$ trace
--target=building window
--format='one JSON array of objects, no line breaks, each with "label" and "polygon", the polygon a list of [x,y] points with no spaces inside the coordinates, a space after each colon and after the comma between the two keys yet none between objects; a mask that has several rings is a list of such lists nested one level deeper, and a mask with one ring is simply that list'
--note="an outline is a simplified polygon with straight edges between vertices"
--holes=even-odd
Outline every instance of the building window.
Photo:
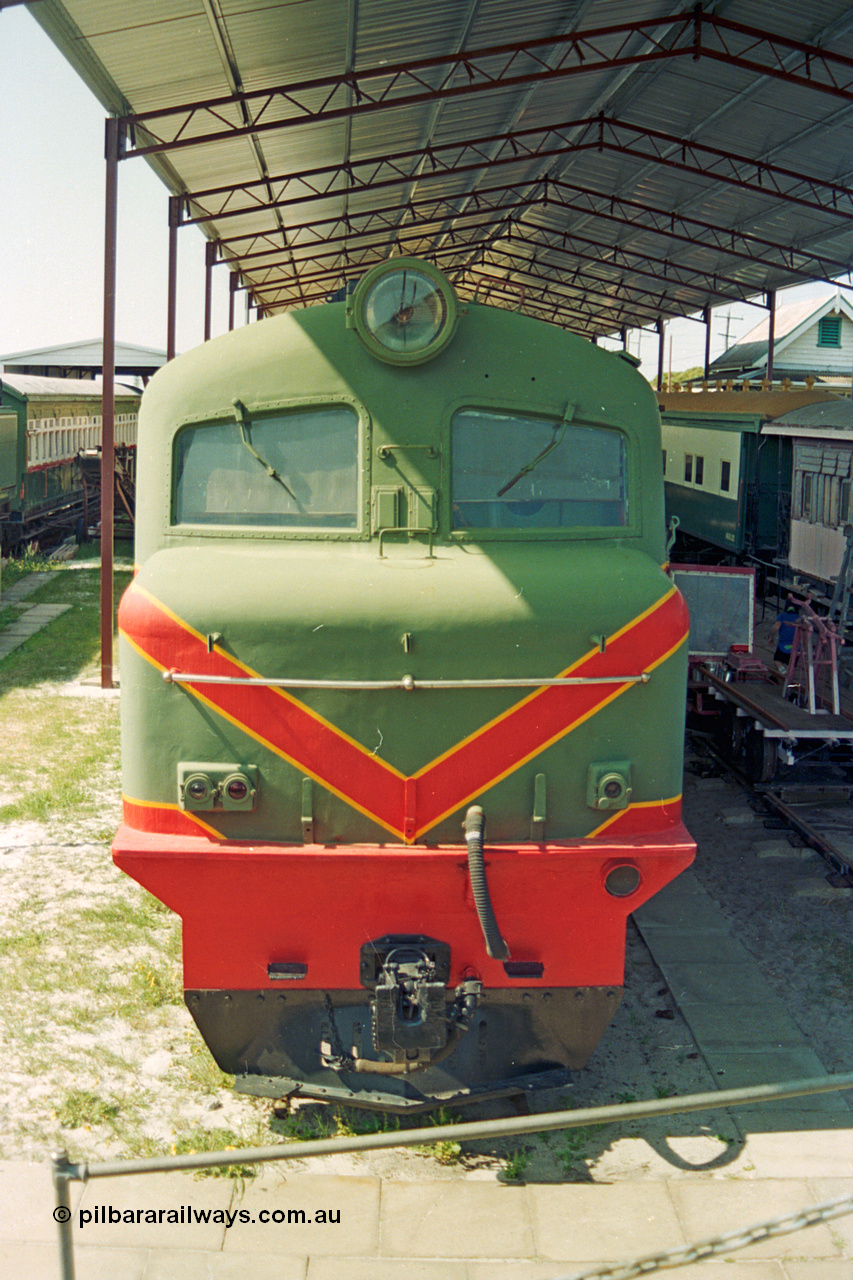
[{"label": "building window", "polygon": [[841,315],[829,315],[821,318],[818,323],[817,347],[832,347],[839,348],[841,344]]},{"label": "building window", "polygon": [[720,488],[722,492],[729,492],[730,488],[730,477],[731,465],[729,461],[721,460],[721,467]]},{"label": "building window", "polygon": [[692,482],[693,474],[693,455],[685,454],[684,477],[685,482],[690,483]]},{"label": "building window", "polygon": [[697,485],[702,485],[704,477],[704,457],[696,455],[695,464],[694,480]]}]

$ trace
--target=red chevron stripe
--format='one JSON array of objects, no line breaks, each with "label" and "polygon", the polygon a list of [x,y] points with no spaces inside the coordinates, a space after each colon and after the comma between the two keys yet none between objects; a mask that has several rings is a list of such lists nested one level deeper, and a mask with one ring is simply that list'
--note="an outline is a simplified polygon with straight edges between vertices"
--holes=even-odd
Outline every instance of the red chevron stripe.
[{"label": "red chevron stripe", "polygon": [[[409,844],[416,840],[446,816],[499,781],[628,690],[631,684],[548,687],[529,695],[408,779],[285,691],[260,687],[188,684],[182,687],[254,738]],[[174,669],[208,675],[242,676],[256,674],[216,648],[208,654],[206,639],[142,589],[132,586],[122,601],[120,623],[126,638],[146,660],[163,670]],[[689,623],[683,600],[674,589],[607,640],[606,653],[592,652],[559,674],[590,678],[650,670],[662,663],[686,638]]]}]

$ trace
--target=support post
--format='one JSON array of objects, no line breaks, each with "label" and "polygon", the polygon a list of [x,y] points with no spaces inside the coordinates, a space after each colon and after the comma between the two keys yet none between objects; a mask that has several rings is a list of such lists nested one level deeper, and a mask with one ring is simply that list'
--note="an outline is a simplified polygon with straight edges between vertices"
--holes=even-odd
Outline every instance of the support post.
[{"label": "support post", "polygon": [[663,392],[665,351],[665,321],[660,317],[656,323],[656,330],[659,336],[658,355],[657,392]]},{"label": "support post", "polygon": [[622,349],[627,352],[628,348],[628,330],[627,326],[623,326],[620,332],[621,339],[622,343]]},{"label": "support post", "polygon": [[181,214],[181,197],[171,196],[169,200],[169,240],[168,263],[167,312],[167,361],[174,359],[176,352],[176,308],[177,286],[177,237]]},{"label": "support post", "polygon": [[117,208],[118,164],[123,147],[123,126],[117,118],[109,117],[106,122],[105,246],[102,372],[102,454],[101,458],[100,589],[101,686],[105,690],[113,687],[113,553],[114,511],[115,329],[117,236]]},{"label": "support post", "polygon": [[233,331],[235,320],[235,301],[240,281],[239,273],[232,270],[229,273],[229,299],[228,322],[228,332]]},{"label": "support post", "polygon": [[204,317],[204,342],[210,340],[211,334],[212,288],[212,272],[217,260],[217,242],[207,241],[205,248],[205,294]]},{"label": "support post", "polygon": [[776,290],[770,290],[767,294],[767,306],[769,314],[768,348],[767,367],[766,376],[772,387],[774,359],[775,329]]},{"label": "support post", "polygon": [[61,1280],[75,1280],[72,1223],[72,1214],[68,1185],[73,1167],[69,1162],[67,1150],[56,1151],[51,1157],[56,1206],[52,1214],[58,1226],[59,1238],[60,1270]]},{"label": "support post", "polygon": [[711,340],[712,309],[710,305],[706,305],[703,311],[703,319],[705,326],[705,348],[703,378],[706,383],[710,378],[710,362]]}]

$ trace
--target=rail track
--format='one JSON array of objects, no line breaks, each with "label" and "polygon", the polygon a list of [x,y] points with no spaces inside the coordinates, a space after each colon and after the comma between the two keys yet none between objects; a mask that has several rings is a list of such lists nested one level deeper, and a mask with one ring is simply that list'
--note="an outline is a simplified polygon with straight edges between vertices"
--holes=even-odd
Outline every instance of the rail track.
[{"label": "rail track", "polygon": [[786,771],[790,776],[780,776],[769,782],[757,781],[750,776],[747,760],[731,751],[731,736],[723,725],[717,735],[692,728],[688,731],[695,753],[705,756],[738,782],[757,804],[763,805],[767,813],[766,824],[788,829],[798,834],[806,844],[821,855],[830,869],[828,879],[837,887],[853,884],[853,778],[837,776],[844,771],[830,762],[802,762]]}]

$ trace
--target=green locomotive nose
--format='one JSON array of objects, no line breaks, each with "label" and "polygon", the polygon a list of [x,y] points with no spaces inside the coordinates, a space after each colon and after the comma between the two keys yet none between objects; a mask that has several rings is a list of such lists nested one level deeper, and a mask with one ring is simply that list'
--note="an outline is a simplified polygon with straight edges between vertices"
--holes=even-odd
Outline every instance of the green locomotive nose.
[{"label": "green locomotive nose", "polygon": [[627,915],[690,862],[694,848],[679,819],[688,622],[682,599],[666,575],[659,419],[653,394],[630,364],[551,326],[461,299],[431,264],[400,258],[368,272],[349,301],[278,317],[207,344],[158,374],[143,398],[137,533],[139,575],[120,606],[125,822],[113,845],[116,862],[183,916],[186,1001],[219,1063],[246,1092],[303,1093],[397,1107],[506,1086],[512,1077],[582,1066],[618,1005]]}]

